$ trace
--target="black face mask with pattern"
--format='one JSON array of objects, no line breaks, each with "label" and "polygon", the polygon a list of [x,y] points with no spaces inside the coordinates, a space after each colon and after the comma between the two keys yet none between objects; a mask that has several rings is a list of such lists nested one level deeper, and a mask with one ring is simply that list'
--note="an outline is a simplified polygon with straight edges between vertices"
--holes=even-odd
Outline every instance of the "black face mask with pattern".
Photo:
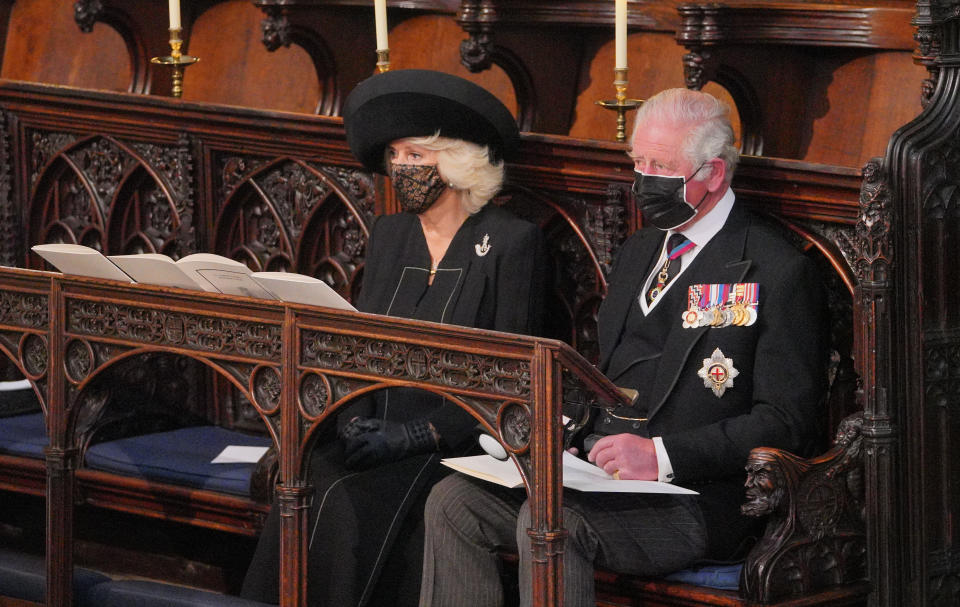
[{"label": "black face mask with pattern", "polygon": [[398,201],[403,211],[416,214],[422,213],[430,208],[436,201],[446,187],[435,165],[391,165],[391,177]]}]

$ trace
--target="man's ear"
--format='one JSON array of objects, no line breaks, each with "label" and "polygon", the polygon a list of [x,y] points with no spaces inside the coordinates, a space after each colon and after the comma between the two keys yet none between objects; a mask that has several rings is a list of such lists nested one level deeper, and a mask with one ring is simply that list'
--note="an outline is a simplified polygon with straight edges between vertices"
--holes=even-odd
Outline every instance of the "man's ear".
[{"label": "man's ear", "polygon": [[706,163],[711,166],[711,172],[710,176],[706,181],[707,190],[711,192],[715,192],[725,187],[726,177],[726,163],[720,158],[714,158]]}]

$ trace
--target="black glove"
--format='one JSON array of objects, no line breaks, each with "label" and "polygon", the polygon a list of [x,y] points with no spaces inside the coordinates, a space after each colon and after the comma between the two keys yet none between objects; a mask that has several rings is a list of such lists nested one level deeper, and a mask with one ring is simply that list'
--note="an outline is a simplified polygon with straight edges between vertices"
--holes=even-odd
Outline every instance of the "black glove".
[{"label": "black glove", "polygon": [[340,432],[344,447],[347,467],[353,469],[364,469],[412,455],[435,451],[439,445],[435,433],[427,420],[417,420],[405,423],[387,422],[379,419],[358,417],[350,421]]},{"label": "black glove", "polygon": [[342,440],[353,439],[365,433],[381,430],[383,422],[380,419],[367,417],[355,416],[337,432]]}]

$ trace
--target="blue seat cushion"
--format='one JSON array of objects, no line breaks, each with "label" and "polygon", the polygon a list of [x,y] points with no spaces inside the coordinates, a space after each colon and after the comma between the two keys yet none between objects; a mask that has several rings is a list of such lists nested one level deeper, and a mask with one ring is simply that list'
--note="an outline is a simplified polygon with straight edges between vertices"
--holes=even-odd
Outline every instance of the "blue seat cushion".
[{"label": "blue seat cushion", "polygon": [[738,590],[741,571],[743,567],[743,562],[732,564],[709,564],[697,567],[693,567],[675,572],[664,577],[668,580],[685,583],[693,585],[725,590]]},{"label": "blue seat cushion", "polygon": [[[0,549],[0,596],[41,603],[45,602],[46,586],[45,563],[43,557]],[[90,589],[97,585],[110,581],[108,576],[88,569],[74,568],[73,591],[78,600],[86,596]]]},{"label": "blue seat cushion", "polygon": [[276,607],[268,604],[247,600],[239,597],[191,588],[141,580],[123,580],[98,585],[85,595],[85,602],[79,603],[80,607],[249,607]]},{"label": "blue seat cushion", "polygon": [[44,449],[49,445],[43,413],[34,413],[0,418],[0,453],[4,453],[18,456],[34,458],[44,458]]},{"label": "blue seat cushion", "polygon": [[250,480],[256,464],[249,463],[210,463],[228,445],[268,447],[272,443],[268,437],[251,435],[211,425],[191,427],[104,442],[89,447],[84,463],[88,468],[156,481],[248,497],[250,493]]}]

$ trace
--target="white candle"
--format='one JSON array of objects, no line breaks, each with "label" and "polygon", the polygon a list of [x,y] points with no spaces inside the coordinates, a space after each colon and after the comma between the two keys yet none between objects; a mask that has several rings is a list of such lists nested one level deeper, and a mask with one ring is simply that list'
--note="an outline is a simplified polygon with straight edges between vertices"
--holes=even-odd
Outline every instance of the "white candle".
[{"label": "white candle", "polygon": [[170,29],[181,29],[180,12],[180,0],[169,0],[169,15]]},{"label": "white candle", "polygon": [[376,37],[377,50],[388,50],[388,34],[387,23],[386,0],[374,0]]},{"label": "white candle", "polygon": [[627,0],[615,0],[615,69],[627,69]]}]

